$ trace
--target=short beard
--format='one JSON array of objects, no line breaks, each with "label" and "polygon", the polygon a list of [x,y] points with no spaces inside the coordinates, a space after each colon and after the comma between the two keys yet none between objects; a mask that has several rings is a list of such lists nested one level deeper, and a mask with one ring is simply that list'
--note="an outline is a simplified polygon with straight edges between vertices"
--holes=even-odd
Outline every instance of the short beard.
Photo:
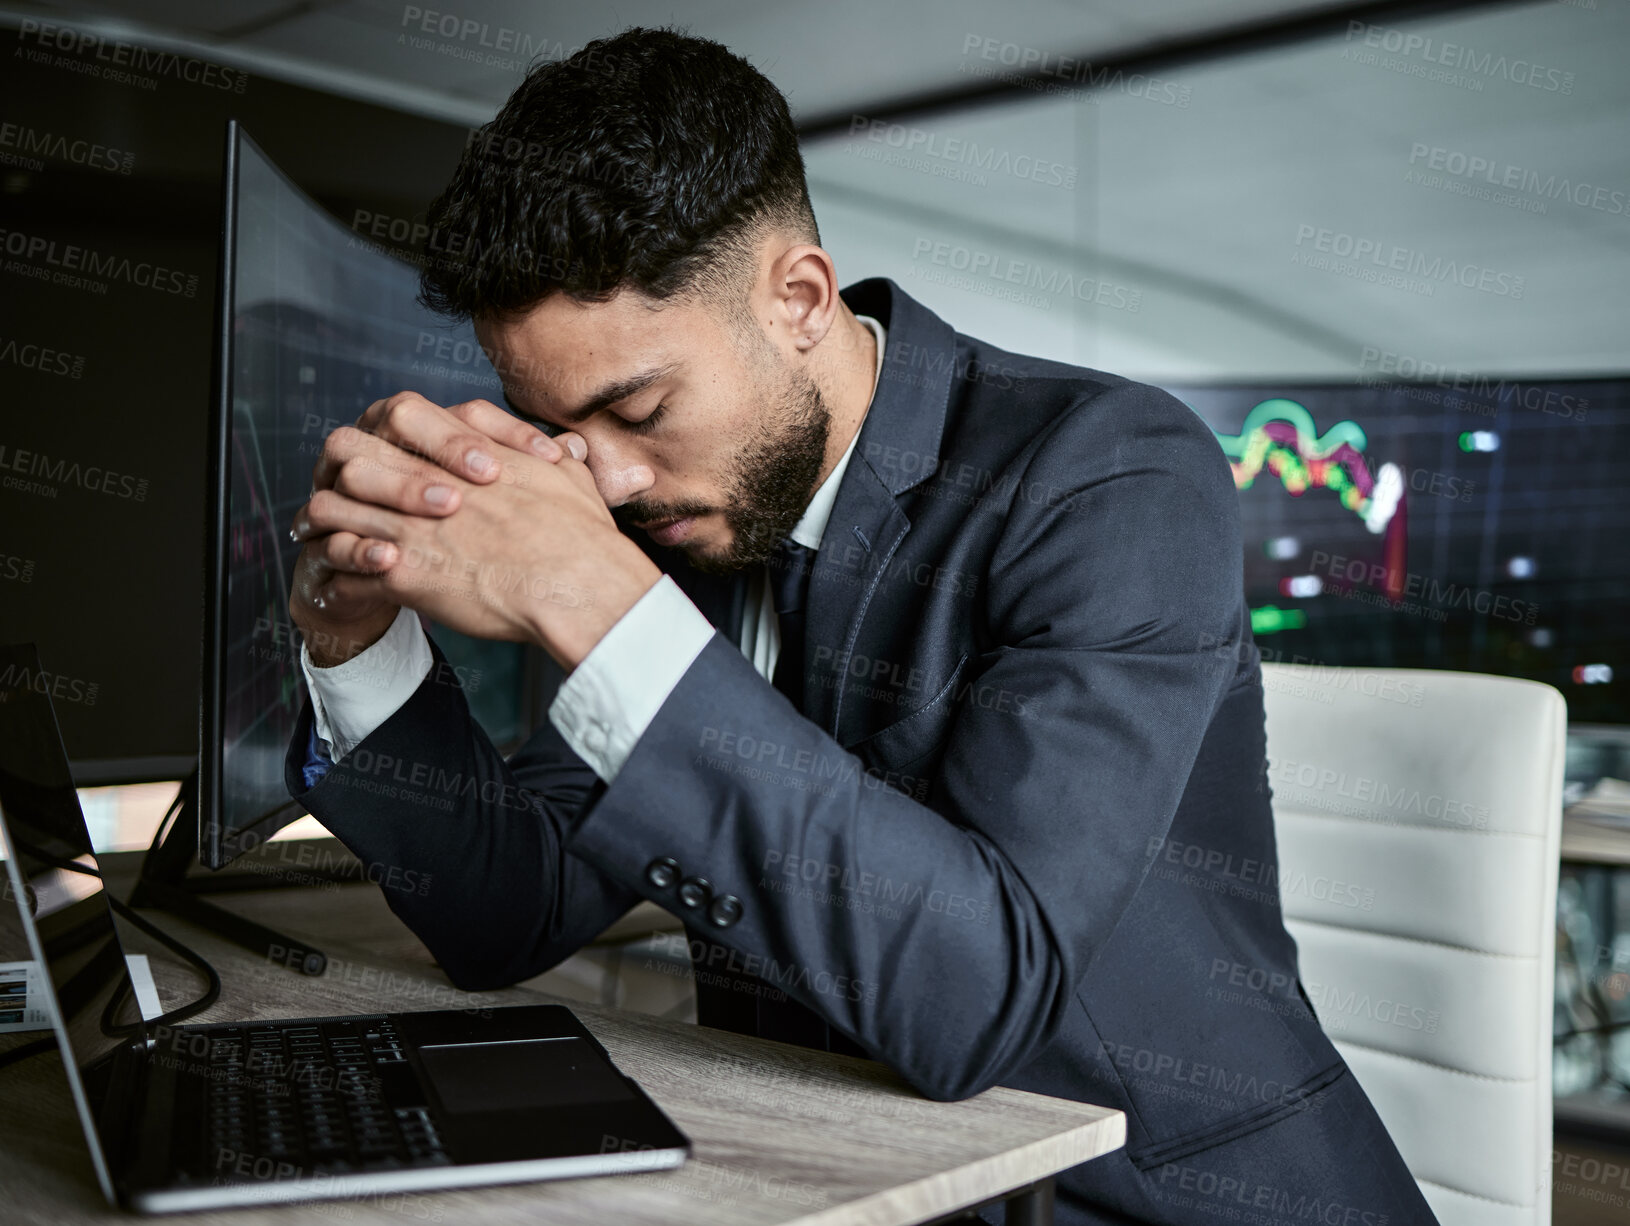
[{"label": "short beard", "polygon": [[831,425],[831,414],[816,383],[802,370],[787,370],[776,399],[779,407],[774,424],[762,422],[756,436],[736,457],[727,488],[724,512],[734,538],[722,556],[687,550],[687,559],[697,571],[721,576],[766,562],[803,516],[814,493],[823,466]]}]

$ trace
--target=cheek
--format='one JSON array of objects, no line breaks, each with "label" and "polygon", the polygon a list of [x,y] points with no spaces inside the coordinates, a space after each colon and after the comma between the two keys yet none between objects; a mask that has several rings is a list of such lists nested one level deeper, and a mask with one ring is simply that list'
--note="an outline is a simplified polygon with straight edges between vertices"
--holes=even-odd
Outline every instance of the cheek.
[{"label": "cheek", "polygon": [[734,461],[746,437],[745,427],[732,420],[721,422],[711,420],[666,432],[660,440],[654,440],[649,451],[650,461],[656,469],[684,482],[715,487],[734,468]]}]

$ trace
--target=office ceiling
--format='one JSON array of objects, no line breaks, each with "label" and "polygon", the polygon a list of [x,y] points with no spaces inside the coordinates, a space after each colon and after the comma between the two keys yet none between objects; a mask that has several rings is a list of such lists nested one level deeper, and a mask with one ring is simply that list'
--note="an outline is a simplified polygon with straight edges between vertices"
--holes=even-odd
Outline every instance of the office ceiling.
[{"label": "office ceiling", "polygon": [[[807,144],[806,163],[825,243],[843,264],[889,275],[969,332],[1021,351],[1038,351],[1148,379],[1396,378],[1433,366],[1451,383],[1473,373],[1538,375],[1630,373],[1630,32],[1630,2],[1603,0],[1595,9],[1557,2],[1462,12],[1409,23],[1401,33],[1432,41],[1412,55],[1392,56],[1344,34],[1172,68],[1163,93],[1183,106],[1123,88],[1061,99],[1031,94],[1009,104],[906,121],[949,150],[953,138],[1011,155],[1034,154],[1076,174],[1074,190],[929,154],[930,140],[895,149],[861,131]],[[1056,289],[1073,274],[1076,294]]]},{"label": "office ceiling", "polygon": [[717,39],[749,59],[781,87],[799,119],[831,115],[932,89],[968,83],[965,40],[989,36],[1025,48],[1104,59],[1143,47],[1290,15],[1343,7],[1339,0],[1121,0],[1089,4],[1068,0],[828,0],[818,4],[768,3],[763,0],[619,0],[615,3],[549,0],[176,0],[11,0],[0,12],[145,34],[211,50],[217,58],[256,70],[465,122],[489,118],[523,74],[526,48],[557,59],[591,39],[631,25],[682,24],[693,33]]},{"label": "office ceiling", "polygon": [[[988,83],[1040,54],[1105,61],[1345,7],[1325,0],[830,0],[818,6],[746,0],[589,4],[528,0],[0,0],[0,20],[54,19],[194,52],[258,72],[464,123],[484,122],[511,91],[532,52],[553,59],[625,25],[678,23],[742,52],[785,91],[801,124],[826,121],[829,134],[805,143],[812,191],[825,240],[846,279],[887,274],[967,331],[1009,346],[1153,379],[1383,376],[1381,353],[1455,373],[1578,374],[1630,372],[1630,4],[1623,0],[1537,0],[1407,17],[1352,38],[1338,20],[1324,37],[1151,67],[1162,86],[1134,77],[1085,94],[1045,79],[970,109],[914,113],[876,139],[846,131],[846,115],[888,115],[894,102]],[[1025,154],[1069,170],[1068,188],[947,153],[958,138],[1014,163]],[[1325,268],[1345,242],[1364,242],[1416,271],[1408,286],[1388,285],[1375,256]],[[1501,198],[1473,173],[1430,174],[1475,158],[1530,185]],[[987,269],[1016,263],[1029,284],[997,285]],[[1066,276],[1108,299],[1097,303],[1055,288]],[[1417,274],[1451,266],[1495,287]],[[984,259],[985,275],[958,275],[956,261]],[[912,127],[937,143],[891,145]],[[1518,76],[1540,67],[1548,74],[1538,86]],[[1404,35],[1434,40],[1401,50]]]}]

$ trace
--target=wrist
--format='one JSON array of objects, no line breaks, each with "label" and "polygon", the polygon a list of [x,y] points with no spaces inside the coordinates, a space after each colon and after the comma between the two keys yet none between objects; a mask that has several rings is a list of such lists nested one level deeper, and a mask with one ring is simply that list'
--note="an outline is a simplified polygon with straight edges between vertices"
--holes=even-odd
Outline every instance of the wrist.
[{"label": "wrist", "polygon": [[570,674],[620,619],[663,577],[663,572],[630,538],[616,532],[593,571],[590,585],[557,584],[544,599],[539,600],[530,620],[531,638]]},{"label": "wrist", "polygon": [[307,657],[315,668],[331,668],[344,664],[380,641],[394,624],[400,608],[392,607],[374,616],[354,622],[334,623],[305,618],[297,619]]}]

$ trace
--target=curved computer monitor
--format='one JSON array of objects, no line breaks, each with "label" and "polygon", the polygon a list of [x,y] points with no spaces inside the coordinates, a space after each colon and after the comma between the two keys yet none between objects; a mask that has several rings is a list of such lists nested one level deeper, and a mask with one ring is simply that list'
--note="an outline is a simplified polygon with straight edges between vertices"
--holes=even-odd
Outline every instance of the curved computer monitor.
[{"label": "curved computer monitor", "polygon": [[[299,190],[240,128],[228,125],[213,431],[199,791],[200,861],[217,869],[301,815],[284,784],[283,761],[304,697],[299,638],[288,611],[291,572],[300,547],[288,538],[295,513],[309,496],[313,466],[331,430],[352,423],[372,402],[408,388],[444,405],[483,397],[502,404],[502,389],[467,322],[452,326],[416,304],[419,270],[354,233]],[[479,723],[501,749],[516,744],[524,732],[526,660],[520,645],[478,641],[426,623],[449,660]]]}]

